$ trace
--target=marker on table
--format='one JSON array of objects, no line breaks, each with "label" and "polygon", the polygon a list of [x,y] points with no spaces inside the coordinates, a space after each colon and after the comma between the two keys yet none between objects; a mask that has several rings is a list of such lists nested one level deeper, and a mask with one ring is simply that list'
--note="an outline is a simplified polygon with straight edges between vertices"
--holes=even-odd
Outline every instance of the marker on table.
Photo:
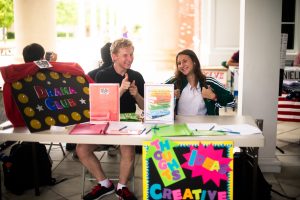
[{"label": "marker on table", "polygon": [[12,126],[14,125],[10,124],[5,126],[0,126],[0,130],[5,130],[6,129],[14,127]]},{"label": "marker on table", "polygon": [[150,129],[144,134],[148,134],[151,130],[151,127]]},{"label": "marker on table", "polygon": [[234,134],[240,134],[240,132],[230,131],[217,130],[217,132],[220,132]]},{"label": "marker on table", "polygon": [[214,125],[209,129],[210,131],[214,129],[215,125]]},{"label": "marker on table", "polygon": [[128,127],[126,126],[123,127],[118,130],[121,131],[125,129],[126,128]]},{"label": "marker on table", "polygon": [[146,129],[147,128],[144,128],[141,133],[142,134]]}]

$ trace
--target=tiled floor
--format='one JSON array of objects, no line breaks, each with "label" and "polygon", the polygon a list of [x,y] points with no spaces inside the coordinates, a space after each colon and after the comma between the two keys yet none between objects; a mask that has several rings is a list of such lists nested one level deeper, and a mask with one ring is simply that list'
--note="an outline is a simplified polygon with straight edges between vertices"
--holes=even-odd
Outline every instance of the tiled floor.
[{"label": "tiled floor", "polygon": [[[268,182],[272,184],[272,188],[282,193],[291,197],[295,197],[295,199],[300,200],[300,146],[299,142],[300,138],[300,123],[282,122],[278,122],[278,135],[277,146],[281,148],[284,152],[284,155],[280,151],[276,151],[276,154],[279,160],[282,161],[282,172],[277,174],[271,173],[264,173],[265,176]],[[51,152],[51,157],[53,160],[53,176],[58,179],[63,178],[68,178],[68,180],[57,185],[49,187],[41,187],[41,196],[34,196],[34,190],[27,190],[22,196],[17,196],[5,191],[5,187],[2,187],[3,196],[2,197],[3,200],[61,200],[65,199],[72,200],[77,200],[81,199],[82,187],[82,167],[78,160],[72,160],[72,153],[67,151],[66,150],[67,156],[63,157],[62,152],[58,146],[53,146]],[[118,171],[118,166],[119,156],[115,157],[109,157],[105,151],[97,153],[103,164],[105,170],[109,176],[113,176],[114,172]],[[141,155],[136,155],[135,172],[135,192],[138,199],[142,199],[142,172]],[[89,190],[94,184],[93,182],[88,180],[85,186],[86,190]],[[272,199],[277,200],[286,199],[272,192]],[[109,200],[118,199],[112,194],[103,199]]]},{"label": "tiled floor", "polygon": [[[283,153],[278,150],[277,149],[276,154],[277,158],[281,161],[282,167],[281,173],[264,173],[264,175],[267,180],[272,186],[273,189],[291,197],[295,197],[295,199],[300,200],[300,123],[290,122],[278,122],[277,129],[277,147],[278,147],[285,152]],[[273,200],[277,200],[286,199],[274,193],[272,193]]]}]

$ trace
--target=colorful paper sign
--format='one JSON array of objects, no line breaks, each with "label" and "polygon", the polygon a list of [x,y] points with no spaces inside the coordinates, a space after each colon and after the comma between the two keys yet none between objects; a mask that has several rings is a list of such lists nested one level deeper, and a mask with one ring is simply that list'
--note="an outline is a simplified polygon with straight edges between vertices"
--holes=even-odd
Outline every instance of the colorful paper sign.
[{"label": "colorful paper sign", "polygon": [[174,122],[174,85],[172,84],[147,84],[145,85],[144,106],[144,119],[145,123],[169,123],[169,124]]},{"label": "colorful paper sign", "polygon": [[227,81],[228,74],[227,70],[210,69],[204,68],[203,71],[204,75],[210,77],[212,77],[216,79],[226,87],[228,86]]},{"label": "colorful paper sign", "polygon": [[233,141],[204,141],[198,142],[194,141],[188,142],[176,142],[158,137],[154,137],[151,142],[144,142],[143,147],[143,199],[148,200],[157,199],[170,200],[195,199],[228,200],[233,199]]},{"label": "colorful paper sign", "polygon": [[90,123],[94,124],[101,123],[105,121],[120,121],[120,103],[119,88],[119,84],[117,83],[93,83],[91,84],[90,85]]},{"label": "colorful paper sign", "polygon": [[48,69],[40,69],[34,76],[28,76],[25,78],[12,83],[12,93],[16,103],[30,132],[35,132],[49,129],[52,126],[65,126],[89,121],[89,82],[82,76],[73,76],[66,73],[62,74]]}]

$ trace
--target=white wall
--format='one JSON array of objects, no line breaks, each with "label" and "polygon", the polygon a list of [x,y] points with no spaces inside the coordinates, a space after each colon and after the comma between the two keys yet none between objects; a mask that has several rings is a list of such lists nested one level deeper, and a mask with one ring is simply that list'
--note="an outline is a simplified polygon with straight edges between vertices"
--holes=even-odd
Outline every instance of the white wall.
[{"label": "white wall", "polygon": [[201,41],[201,63],[204,65],[220,65],[222,61],[227,60],[235,51],[239,49],[239,39],[240,17],[240,0],[202,0],[202,7],[201,14],[202,12]]}]

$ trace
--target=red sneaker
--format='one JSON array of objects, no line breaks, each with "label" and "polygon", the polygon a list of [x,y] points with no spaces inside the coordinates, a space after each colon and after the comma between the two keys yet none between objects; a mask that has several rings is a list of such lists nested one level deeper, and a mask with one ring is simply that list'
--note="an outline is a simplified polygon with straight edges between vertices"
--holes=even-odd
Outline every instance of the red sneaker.
[{"label": "red sneaker", "polygon": [[114,187],[113,183],[111,181],[111,184],[109,188],[102,186],[99,184],[96,185],[92,190],[92,191],[87,194],[83,197],[83,200],[96,200],[100,199],[105,196],[113,193],[115,188]]},{"label": "red sneaker", "polygon": [[123,187],[123,188],[116,191],[116,196],[119,197],[120,200],[137,200],[137,199],[132,192],[131,193],[127,187]]}]

